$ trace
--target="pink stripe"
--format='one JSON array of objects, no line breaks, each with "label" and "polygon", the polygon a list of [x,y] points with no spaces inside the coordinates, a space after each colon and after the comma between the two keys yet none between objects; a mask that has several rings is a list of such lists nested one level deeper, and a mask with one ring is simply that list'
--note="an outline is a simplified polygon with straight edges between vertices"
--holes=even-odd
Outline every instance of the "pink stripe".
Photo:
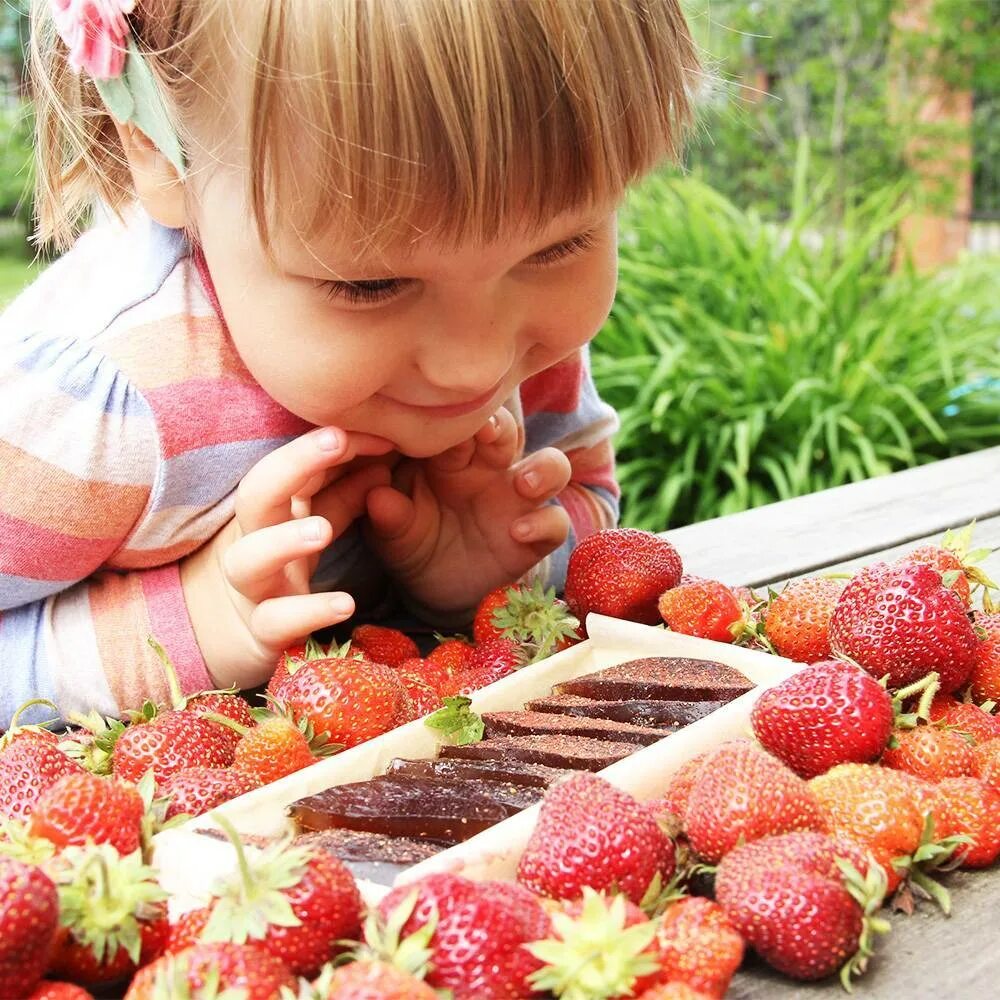
[{"label": "pink stripe", "polygon": [[594,517],[595,511],[594,504],[595,500],[592,496],[575,484],[572,483],[558,495],[558,500],[568,514],[572,524],[577,543],[598,530],[599,525]]},{"label": "pink stripe", "polygon": [[80,538],[12,517],[0,511],[0,573],[25,577],[36,580],[69,581],[81,579],[103,563],[121,542],[115,538]]},{"label": "pink stripe", "polygon": [[600,487],[607,490],[615,497],[620,496],[620,488],[614,476],[615,467],[613,461],[592,469],[587,469],[585,473],[575,475],[573,481],[581,484]]},{"label": "pink stripe", "polygon": [[214,684],[209,675],[191,625],[181,586],[178,565],[174,564],[140,573],[143,594],[148,610],[153,635],[167,652],[176,670],[182,690],[185,694],[213,688]]},{"label": "pink stripe", "polygon": [[584,368],[581,357],[577,354],[531,377],[523,382],[520,388],[521,399],[524,415],[528,416],[541,411],[559,413],[572,413],[579,407],[580,393],[584,372]]},{"label": "pink stripe", "polygon": [[228,379],[191,379],[184,382],[146,391],[146,397],[156,416],[165,457],[169,458],[187,451],[207,446],[233,442],[304,434],[312,426],[283,408],[265,392],[261,386]]}]

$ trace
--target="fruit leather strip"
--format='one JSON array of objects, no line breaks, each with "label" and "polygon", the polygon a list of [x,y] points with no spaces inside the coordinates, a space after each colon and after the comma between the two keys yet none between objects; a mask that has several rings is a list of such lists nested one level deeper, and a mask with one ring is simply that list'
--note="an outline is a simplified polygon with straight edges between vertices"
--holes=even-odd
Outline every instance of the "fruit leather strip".
[{"label": "fruit leather strip", "polygon": [[525,706],[526,710],[633,723],[632,725],[677,729],[689,724],[725,705],[726,701],[709,700],[701,701],[640,700],[636,699],[618,700],[600,700],[567,694],[556,694],[530,701]]},{"label": "fruit leather strip", "polygon": [[361,878],[383,885],[392,885],[397,875],[407,868],[436,854],[448,845],[428,840],[420,841],[413,839],[369,832],[337,829],[329,829],[296,836],[294,843],[320,849],[341,860],[356,878]]},{"label": "fruit leather strip", "polygon": [[565,734],[546,734],[515,737],[500,737],[462,746],[444,744],[439,751],[440,757],[478,760],[493,759],[502,761],[519,760],[558,768],[597,771],[639,750],[638,744],[615,742]]},{"label": "fruit leather strip", "polygon": [[564,733],[613,741],[650,745],[671,734],[672,729],[654,729],[614,721],[530,711],[488,712],[482,716],[485,727],[484,731],[486,738],[509,735],[516,736],[533,734]]},{"label": "fruit leather strip", "polygon": [[[457,782],[435,779],[410,779],[398,780],[383,776],[364,781],[337,786],[292,803],[290,813],[303,830],[321,830],[333,827],[417,838],[428,838],[455,843],[479,833],[524,807],[513,805],[509,788],[486,788],[482,786],[501,786],[496,782]],[[540,795],[542,791],[521,788],[521,792],[536,791]]]},{"label": "fruit leather strip", "polygon": [[493,760],[469,761],[457,759],[411,760],[397,758],[391,760],[387,774],[397,776],[450,779],[448,780],[477,779],[508,782],[512,784],[545,788],[570,774],[570,770],[516,760]]},{"label": "fruit leather strip", "polygon": [[752,689],[755,684],[736,670],[718,662],[686,658],[650,657],[625,662],[556,685],[553,690],[557,694],[573,694],[605,700],[614,699],[681,700],[688,701],[713,700],[730,700]]}]

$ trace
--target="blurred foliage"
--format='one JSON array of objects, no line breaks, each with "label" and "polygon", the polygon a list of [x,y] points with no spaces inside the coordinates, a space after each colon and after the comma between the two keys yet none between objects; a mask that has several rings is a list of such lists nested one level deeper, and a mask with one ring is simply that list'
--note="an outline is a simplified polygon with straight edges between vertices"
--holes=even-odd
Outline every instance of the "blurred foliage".
[{"label": "blurred foliage", "polygon": [[956,268],[927,277],[906,266],[893,274],[894,230],[907,208],[902,183],[846,206],[839,229],[830,229],[826,212],[833,179],[817,182],[803,141],[791,179],[790,220],[779,226],[756,210],[745,211],[695,178],[655,175],[632,193],[622,216],[620,289],[610,320],[592,346],[594,376],[602,396],[619,411],[623,425],[617,440],[624,523],[659,530],[926,463],[1000,442],[1000,315],[995,292],[996,257],[968,258]]}]

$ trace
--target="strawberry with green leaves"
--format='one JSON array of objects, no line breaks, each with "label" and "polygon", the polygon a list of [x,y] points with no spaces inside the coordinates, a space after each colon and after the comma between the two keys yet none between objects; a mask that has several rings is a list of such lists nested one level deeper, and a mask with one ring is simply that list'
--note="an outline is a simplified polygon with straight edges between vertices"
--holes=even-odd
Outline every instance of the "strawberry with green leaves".
[{"label": "strawberry with green leaves", "polygon": [[838,601],[830,623],[831,647],[835,656],[856,662],[878,680],[887,675],[889,689],[906,688],[934,670],[939,674],[941,691],[955,691],[967,681],[974,665],[978,640],[963,603],[953,590],[945,586],[939,573],[927,565],[912,563],[893,565],[874,563],[861,570],[846,586]]},{"label": "strawberry with green leaves", "polygon": [[439,1000],[439,994],[422,979],[387,962],[368,958],[363,958],[341,966],[327,965],[317,980],[299,994],[297,1000]]},{"label": "strawberry with green leaves", "polygon": [[727,585],[715,580],[695,580],[690,582],[682,582],[660,595],[658,602],[659,613],[666,625],[673,631],[684,634],[726,643],[733,643],[743,629],[744,611],[734,593]]},{"label": "strawberry with green leaves", "polygon": [[56,888],[51,879],[40,867],[0,855],[0,997],[24,997],[31,993],[46,971],[50,951],[59,929],[59,902]]},{"label": "strawberry with green leaves", "polygon": [[946,531],[940,545],[926,544],[903,555],[896,562],[900,564],[921,564],[929,566],[939,573],[945,586],[953,589],[965,606],[971,606],[973,588],[996,589],[996,585],[977,564],[992,552],[989,548],[971,549],[974,524],[970,524],[961,529]]},{"label": "strawberry with green leaves", "polygon": [[66,775],[82,773],[83,768],[59,748],[54,740],[45,735],[26,734],[10,743],[0,753],[0,818],[24,820],[31,814],[42,793]]},{"label": "strawberry with green leaves", "polygon": [[466,668],[458,678],[458,692],[463,695],[471,693],[513,674],[527,664],[528,660],[526,652],[523,646],[511,639],[497,638],[475,646],[469,656]]},{"label": "strawberry with green leaves", "polygon": [[974,744],[982,743],[1000,737],[1000,719],[985,707],[971,702],[958,701],[951,694],[939,694],[932,700],[929,710],[929,721],[968,735]]},{"label": "strawberry with green leaves", "polygon": [[844,587],[844,581],[825,577],[807,577],[788,584],[781,592],[774,595],[767,605],[763,625],[764,636],[775,652],[795,661],[809,664],[830,659],[831,655],[829,632],[831,618]]},{"label": "strawberry with green leaves", "polygon": [[259,783],[256,779],[233,768],[218,768],[190,767],[174,773],[160,783],[157,794],[168,802],[163,818],[168,820],[181,815],[194,816],[202,815],[223,804],[258,787]]},{"label": "strawberry with green leaves", "polygon": [[367,660],[398,668],[405,660],[420,656],[420,652],[414,640],[398,629],[371,624],[363,624],[355,627],[351,634],[351,645],[354,650],[362,653]]},{"label": "strawberry with green leaves", "polygon": [[965,868],[983,868],[992,865],[1000,854],[1000,793],[973,776],[943,778],[934,788],[930,796],[935,822],[935,833],[939,838],[964,837],[969,839],[957,848],[955,854]]},{"label": "strawberry with green leaves", "polygon": [[1000,613],[990,613],[977,611],[973,613],[973,622],[978,641],[975,648],[974,663],[970,679],[970,692],[973,699],[978,702],[1000,702]]},{"label": "strawberry with green leaves", "polygon": [[507,639],[523,647],[529,662],[535,662],[564,648],[579,638],[579,622],[569,611],[564,601],[556,599],[554,587],[544,588],[538,580],[530,585],[512,584],[497,588],[486,595],[478,604],[473,623],[473,637],[478,647],[499,639]]},{"label": "strawberry with green leaves", "polygon": [[517,880],[535,892],[554,899],[573,899],[582,895],[585,886],[601,892],[620,891],[636,904],[670,880],[676,867],[675,845],[663,832],[646,806],[593,773],[581,772],[552,787],[543,800],[536,825],[518,865]]},{"label": "strawberry with green leaves", "polygon": [[569,558],[564,595],[571,612],[583,623],[590,612],[652,625],[659,622],[658,600],[661,594],[679,584],[683,571],[681,559],[673,545],[665,539],[651,532],[628,528],[604,529],[587,537],[576,546]]},{"label": "strawberry with green leaves", "polygon": [[764,748],[803,778],[811,778],[840,763],[867,762],[877,759],[889,742],[894,722],[893,702],[886,689],[867,673],[854,665],[835,660],[824,660],[806,667],[761,693],[751,712],[751,722],[754,734]]},{"label": "strawberry with green leaves", "polygon": [[262,713],[256,727],[245,731],[235,749],[232,770],[257,785],[265,785],[311,765],[339,749],[337,745],[329,744],[310,737],[309,724],[301,725],[283,713]]},{"label": "strawberry with green leaves", "polygon": [[897,730],[894,737],[894,745],[887,749],[881,759],[881,766],[906,772],[925,781],[936,783],[944,778],[972,775],[975,769],[975,757],[972,750],[972,739],[961,732],[932,724],[921,723],[912,728]]}]

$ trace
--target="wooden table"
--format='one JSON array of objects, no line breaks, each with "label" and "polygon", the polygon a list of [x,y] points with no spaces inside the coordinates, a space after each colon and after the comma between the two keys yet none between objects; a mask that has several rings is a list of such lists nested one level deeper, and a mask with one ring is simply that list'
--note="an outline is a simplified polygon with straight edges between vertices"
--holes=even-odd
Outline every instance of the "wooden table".
[{"label": "wooden table", "polygon": [[[682,555],[686,571],[736,584],[764,586],[824,570],[854,570],[872,561],[891,560],[922,543],[939,540],[944,531],[977,520],[974,544],[995,550],[982,564],[992,578],[1000,582],[1000,446],[972,454],[673,530],[667,534]],[[854,994],[867,1000],[909,1000],[944,997],[956,1000],[984,1000],[1000,996],[1000,864],[987,871],[954,873],[945,880],[952,893],[953,915],[948,919],[925,903],[913,916],[891,916],[892,932],[880,941],[867,974],[855,984]],[[727,996],[743,1000],[794,1000],[845,995],[836,977],[818,984],[793,983],[757,963],[738,972]]]}]

